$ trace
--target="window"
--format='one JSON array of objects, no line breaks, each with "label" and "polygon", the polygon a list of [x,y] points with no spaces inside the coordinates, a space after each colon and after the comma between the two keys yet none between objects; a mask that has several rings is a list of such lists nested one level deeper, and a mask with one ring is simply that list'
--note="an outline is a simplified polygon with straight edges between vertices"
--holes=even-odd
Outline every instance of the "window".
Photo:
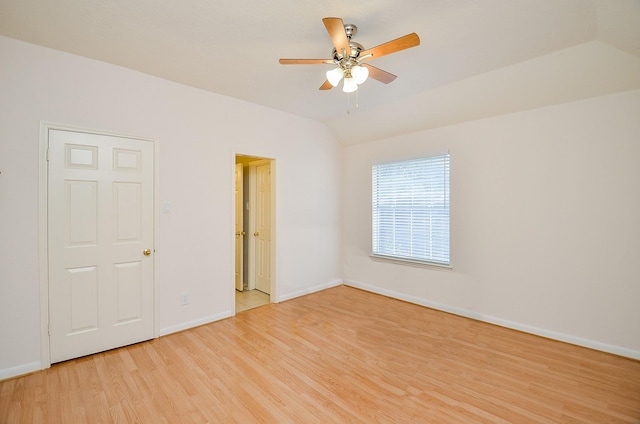
[{"label": "window", "polygon": [[373,243],[372,256],[449,266],[450,262],[450,215],[449,178],[450,158],[448,153],[444,155],[389,163],[374,164],[372,169]]}]

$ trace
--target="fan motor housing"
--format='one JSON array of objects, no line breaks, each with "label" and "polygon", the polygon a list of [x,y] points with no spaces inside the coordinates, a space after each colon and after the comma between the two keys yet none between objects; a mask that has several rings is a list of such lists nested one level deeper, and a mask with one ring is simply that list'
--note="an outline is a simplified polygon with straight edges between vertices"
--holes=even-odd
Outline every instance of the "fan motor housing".
[{"label": "fan motor housing", "polygon": [[[345,24],[344,27],[346,35],[349,41],[349,45],[351,49],[351,53],[350,57],[354,59],[358,58],[361,52],[364,51],[364,47],[362,45],[351,40],[353,36],[357,33],[357,26],[353,24]],[[334,48],[332,52],[332,56],[335,61],[339,62],[343,60],[342,52],[339,52]]]},{"label": "fan motor housing", "polygon": [[[359,57],[360,53],[365,50],[364,47],[360,44],[356,42],[350,40],[349,43],[351,49],[351,53],[350,57],[355,59]],[[332,52],[332,55],[333,59],[339,62],[343,59],[343,55],[334,48]]]}]

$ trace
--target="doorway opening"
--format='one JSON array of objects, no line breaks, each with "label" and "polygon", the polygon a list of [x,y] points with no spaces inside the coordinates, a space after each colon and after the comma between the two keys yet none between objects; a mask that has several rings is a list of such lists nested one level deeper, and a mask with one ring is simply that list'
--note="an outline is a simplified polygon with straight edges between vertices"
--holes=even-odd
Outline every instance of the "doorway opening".
[{"label": "doorway opening", "polygon": [[275,205],[273,193],[274,183],[274,168],[272,159],[243,155],[236,155],[235,160],[235,307],[236,313],[267,304],[273,301],[275,288],[273,277],[275,273],[273,255],[275,251],[274,229]]}]

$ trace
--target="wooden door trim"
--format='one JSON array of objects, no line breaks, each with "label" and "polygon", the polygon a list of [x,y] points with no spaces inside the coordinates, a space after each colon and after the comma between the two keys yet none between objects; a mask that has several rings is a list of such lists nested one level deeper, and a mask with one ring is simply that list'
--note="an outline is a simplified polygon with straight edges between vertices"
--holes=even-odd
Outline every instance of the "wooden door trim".
[{"label": "wooden door trim", "polygon": [[153,231],[154,243],[153,280],[154,306],[153,310],[154,330],[154,337],[158,338],[159,332],[156,306],[159,302],[155,279],[157,263],[154,256],[158,249],[158,200],[159,188],[157,184],[159,180],[158,143],[156,139],[134,135],[91,129],[45,121],[41,121],[39,139],[39,158],[38,167],[39,171],[38,220],[38,267],[40,296],[39,300],[40,310],[40,369],[45,369],[51,366],[49,331],[49,278],[48,255],[48,158],[49,130],[56,130],[133,139],[152,143],[154,156],[153,191]]}]

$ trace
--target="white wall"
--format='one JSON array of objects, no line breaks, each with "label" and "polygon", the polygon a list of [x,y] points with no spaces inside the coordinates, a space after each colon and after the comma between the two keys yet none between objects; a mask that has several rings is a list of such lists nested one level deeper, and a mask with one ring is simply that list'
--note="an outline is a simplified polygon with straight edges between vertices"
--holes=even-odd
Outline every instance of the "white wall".
[{"label": "white wall", "polygon": [[[276,159],[276,187],[277,291],[279,299],[285,299],[340,282],[340,217],[341,147],[322,124],[241,101],[170,82],[126,69],[5,38],[0,36],[0,239],[0,379],[40,368],[40,327],[38,235],[39,129],[42,121],[157,139],[159,144],[159,201],[173,201],[173,214],[159,214],[156,262],[156,286],[160,297],[155,309],[161,334],[229,315],[233,310],[233,225],[234,155],[239,153]],[[184,307],[179,305],[179,293],[191,292],[191,303]]]},{"label": "white wall", "polygon": [[[640,89],[445,127],[345,148],[343,198],[343,225],[344,279],[346,283],[400,298],[500,324],[640,359]],[[443,271],[374,261],[370,259],[371,163],[427,155],[448,149],[451,153],[451,222],[453,271]]]},{"label": "white wall", "polygon": [[[280,301],[346,280],[353,285],[513,327],[640,358],[640,224],[640,91],[633,91],[436,129],[345,148],[339,146],[324,125],[269,109],[162,80],[130,70],[0,37],[0,318],[0,379],[40,368],[40,340],[38,230],[38,150],[40,122],[45,121],[159,139],[159,201],[173,201],[173,214],[159,214],[157,249],[158,326],[162,334],[230,314],[233,308],[233,166],[235,153],[276,158],[277,280]],[[439,271],[370,261],[370,165],[373,160],[398,159],[437,152],[450,148],[452,157],[452,271]],[[191,305],[179,306],[179,293],[191,292]]]}]

